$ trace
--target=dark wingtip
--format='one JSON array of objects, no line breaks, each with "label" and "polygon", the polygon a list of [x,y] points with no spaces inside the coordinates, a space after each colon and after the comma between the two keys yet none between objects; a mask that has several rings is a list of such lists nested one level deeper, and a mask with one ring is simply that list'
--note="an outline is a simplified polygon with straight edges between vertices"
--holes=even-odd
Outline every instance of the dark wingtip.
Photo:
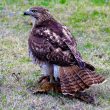
[{"label": "dark wingtip", "polygon": [[89,70],[95,71],[95,67],[90,64],[86,63],[86,68],[91,69]]}]

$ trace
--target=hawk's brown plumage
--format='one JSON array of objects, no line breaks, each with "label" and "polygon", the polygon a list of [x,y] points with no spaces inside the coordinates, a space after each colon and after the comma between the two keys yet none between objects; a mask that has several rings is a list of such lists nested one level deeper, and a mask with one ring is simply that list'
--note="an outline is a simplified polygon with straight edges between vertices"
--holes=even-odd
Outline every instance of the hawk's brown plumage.
[{"label": "hawk's brown plumage", "polygon": [[30,33],[29,41],[28,39],[30,53],[31,53],[34,59],[35,60],[39,61],[48,62],[52,64],[56,64],[60,66],[64,66],[77,65],[82,68],[87,68],[85,67],[92,69],[90,70],[94,70],[94,68],[93,66],[88,64],[83,61],[80,54],[77,50],[76,46],[76,42],[74,38],[72,36],[69,30],[64,26],[59,23],[48,13],[46,9],[39,7],[34,7],[30,9],[30,12],[24,14],[31,14],[36,20],[36,21]]},{"label": "hawk's brown plumage", "polygon": [[53,18],[50,14],[47,9],[40,7],[34,7],[24,13],[25,15],[29,15],[36,19],[35,20],[35,21],[28,40],[29,48],[29,52],[31,55],[34,61],[40,64],[40,63],[45,62],[53,65],[54,64],[60,66],[59,73],[60,74],[59,76],[62,94],[73,94],[77,92],[85,90],[85,89],[90,87],[93,84],[100,83],[104,81],[104,79],[102,76],[98,75],[94,72],[95,68],[91,65],[83,61],[81,56],[79,52],[78,53],[76,45],[77,47],[76,41],[70,32],[67,28],[67,27],[62,25]]}]

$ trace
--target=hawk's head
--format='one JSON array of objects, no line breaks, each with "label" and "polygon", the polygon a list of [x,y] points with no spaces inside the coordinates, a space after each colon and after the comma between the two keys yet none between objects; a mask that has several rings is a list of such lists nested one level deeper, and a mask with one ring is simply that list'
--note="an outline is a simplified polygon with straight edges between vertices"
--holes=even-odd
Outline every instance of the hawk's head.
[{"label": "hawk's head", "polygon": [[35,22],[38,24],[44,21],[52,19],[54,17],[52,17],[47,9],[42,7],[33,7],[24,12],[24,15],[28,15],[34,18],[35,18]]}]

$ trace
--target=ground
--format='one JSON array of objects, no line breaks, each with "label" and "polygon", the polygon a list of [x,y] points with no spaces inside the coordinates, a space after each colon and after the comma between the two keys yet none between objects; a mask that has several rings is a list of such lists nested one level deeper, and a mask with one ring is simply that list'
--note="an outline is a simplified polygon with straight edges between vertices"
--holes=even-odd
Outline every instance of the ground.
[{"label": "ground", "polygon": [[[0,110],[110,110],[110,1],[108,0],[38,0],[32,0],[34,1],[28,0],[3,0],[0,3],[0,61],[1,59],[0,66],[1,71],[0,76]],[[99,103],[100,104],[96,106],[89,104],[85,103],[75,99],[71,100],[63,97],[57,94],[41,95],[32,95],[28,88],[33,85],[34,85],[36,81],[39,77],[41,72],[38,66],[32,63],[28,56],[28,48],[27,43],[29,32],[31,28],[30,21],[29,17],[24,17],[22,12],[33,6],[43,6],[48,8],[54,17],[69,28],[76,39],[78,44],[78,49],[82,55],[84,60],[90,63],[95,66],[98,74],[104,75],[107,81],[103,84],[97,85],[92,87],[88,90],[88,93],[92,94]]]}]

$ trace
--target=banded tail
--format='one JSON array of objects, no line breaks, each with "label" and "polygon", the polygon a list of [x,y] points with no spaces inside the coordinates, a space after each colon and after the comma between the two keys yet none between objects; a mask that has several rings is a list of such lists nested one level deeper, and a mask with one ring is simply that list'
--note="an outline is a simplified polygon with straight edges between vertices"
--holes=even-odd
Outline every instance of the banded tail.
[{"label": "banded tail", "polygon": [[94,84],[98,84],[103,82],[105,79],[103,76],[96,74],[96,72],[88,69],[81,69],[77,66],[70,66],[68,67],[60,67],[60,78],[61,90],[63,94],[73,94],[77,92],[82,91],[88,88]]}]

